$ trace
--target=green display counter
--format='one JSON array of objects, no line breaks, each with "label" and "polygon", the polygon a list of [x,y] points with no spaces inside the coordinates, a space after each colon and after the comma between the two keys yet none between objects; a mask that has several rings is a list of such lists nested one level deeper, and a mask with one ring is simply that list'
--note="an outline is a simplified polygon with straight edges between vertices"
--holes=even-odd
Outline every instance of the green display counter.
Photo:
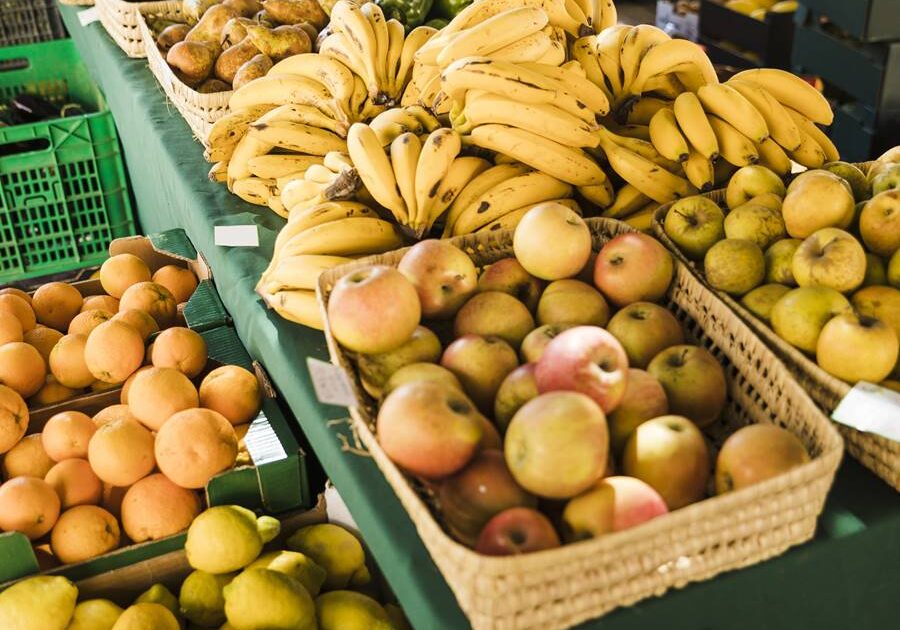
[{"label": "green display counter", "polygon": [[[344,409],[321,405],[315,398],[306,367],[306,357],[328,358],[322,334],[282,320],[266,310],[253,288],[268,261],[276,233],[284,221],[267,209],[246,204],[228,193],[224,186],[208,182],[201,147],[155,81],[144,60],[127,59],[97,22],[82,28],[77,17],[78,7],[62,6],[62,15],[81,55],[106,96],[118,126],[142,229],[147,233],[182,226],[211,265],[218,290],[248,351],[263,363],[300,424],[321,463],[346,502],[369,547],[416,628],[454,630],[469,627],[452,594],[430,558],[408,517],[371,459],[343,450],[346,425],[328,422],[347,417]],[[900,605],[900,496],[851,460],[842,467],[815,540],[776,559],[619,610],[581,627],[620,630],[663,628],[671,630],[734,629],[770,630],[883,629],[896,626]],[[259,248],[214,246],[214,225],[256,224],[259,230]]]}]

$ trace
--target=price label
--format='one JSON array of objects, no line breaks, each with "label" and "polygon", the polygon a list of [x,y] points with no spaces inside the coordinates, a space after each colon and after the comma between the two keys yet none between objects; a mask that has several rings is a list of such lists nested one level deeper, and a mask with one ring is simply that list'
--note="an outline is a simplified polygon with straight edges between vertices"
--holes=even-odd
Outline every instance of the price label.
[{"label": "price label", "polygon": [[349,378],[345,371],[339,366],[310,357],[307,357],[307,363],[313,385],[317,398],[321,403],[349,407],[356,407],[356,398]]},{"label": "price label", "polygon": [[876,434],[895,441],[900,441],[900,393],[871,383],[860,381],[850,391],[840,402],[832,414],[832,419],[840,423],[862,431]]},{"label": "price label", "polygon": [[226,226],[214,226],[214,241],[216,246],[239,247],[259,247],[259,241],[258,229],[256,225],[226,225]]},{"label": "price label", "polygon": [[92,7],[81,11],[77,14],[79,22],[83,27],[95,22],[101,18],[97,7]]}]

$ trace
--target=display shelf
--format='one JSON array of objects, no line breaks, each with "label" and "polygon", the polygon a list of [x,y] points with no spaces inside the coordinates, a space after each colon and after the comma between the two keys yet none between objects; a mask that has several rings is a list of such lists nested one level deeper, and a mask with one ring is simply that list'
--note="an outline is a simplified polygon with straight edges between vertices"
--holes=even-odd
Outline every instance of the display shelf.
[{"label": "display shelf", "polygon": [[[224,303],[245,346],[262,363],[299,422],[313,450],[349,508],[370,549],[416,629],[463,630],[468,625],[446,583],[439,574],[397,498],[369,458],[344,451],[342,440],[348,440],[345,410],[316,402],[304,357],[328,358],[322,334],[290,323],[265,310],[253,288],[270,255],[276,233],[284,221],[267,209],[251,206],[228,194],[224,187],[207,181],[202,149],[155,82],[144,61],[127,59],[98,24],[80,27],[76,8],[62,7],[62,14],[85,63],[102,87],[119,128],[142,229],[146,232],[182,226],[211,266]],[[839,474],[815,540],[776,559],[653,599],[579,626],[583,629],[632,630],[661,627],[673,630],[740,629],[794,630],[807,627],[862,630],[890,627],[896,616],[896,596],[900,585],[900,495],[848,459]],[[214,246],[213,225],[256,224],[260,238],[260,248],[223,248]]]}]

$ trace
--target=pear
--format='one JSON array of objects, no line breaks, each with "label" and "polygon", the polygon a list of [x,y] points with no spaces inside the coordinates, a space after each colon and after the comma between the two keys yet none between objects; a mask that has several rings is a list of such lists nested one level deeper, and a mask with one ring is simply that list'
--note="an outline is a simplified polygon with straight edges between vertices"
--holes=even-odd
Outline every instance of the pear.
[{"label": "pear", "polygon": [[79,590],[67,579],[59,576],[37,576],[18,582],[0,594],[0,627],[4,630],[64,630],[68,625],[74,611]]},{"label": "pear", "polygon": [[303,53],[309,53],[312,49],[312,43],[306,31],[297,26],[282,25],[272,29],[256,24],[246,26],[248,37],[260,52],[266,55],[276,62],[286,57]]},{"label": "pear", "polygon": [[218,4],[221,0],[183,0],[182,5],[182,11],[190,23],[197,23],[207,10],[214,5]]},{"label": "pear", "polygon": [[233,88],[227,83],[215,78],[208,78],[196,88],[199,93],[210,94],[229,91]]},{"label": "pear", "polygon": [[173,45],[169,50],[166,56],[166,61],[184,83],[190,86],[196,86],[203,82],[209,75],[212,70],[215,60],[215,54],[210,46],[199,42],[182,41]]},{"label": "pear", "polygon": [[192,42],[202,42],[218,47],[220,44],[220,39],[223,28],[228,21],[238,15],[234,10],[229,7],[218,4],[209,8],[193,28],[189,31],[185,37],[185,41]]},{"label": "pear", "polygon": [[261,9],[261,6],[258,0],[223,0],[222,5],[226,6],[236,11],[239,15],[247,18],[251,17]]},{"label": "pear", "polygon": [[157,44],[161,51],[166,52],[175,44],[184,40],[187,34],[190,30],[190,26],[186,24],[172,24],[162,30],[157,37]]},{"label": "pear", "polygon": [[224,25],[220,35],[220,43],[224,51],[246,39],[247,34],[246,29],[246,25],[255,23],[252,20],[244,17],[237,17],[231,19]]},{"label": "pear", "polygon": [[306,0],[263,0],[262,5],[269,15],[282,24],[299,24],[307,21],[320,29],[328,22],[328,17],[318,2],[310,2]]},{"label": "pear", "polygon": [[269,28],[273,28],[278,26],[278,22],[268,13],[264,10],[262,10],[253,15],[253,21]]},{"label": "pear", "polygon": [[256,55],[248,61],[243,64],[237,71],[232,82],[232,88],[236,90],[247,83],[263,76],[270,70],[273,65],[272,60],[267,56],[261,53]]},{"label": "pear", "polygon": [[222,81],[228,84],[232,83],[237,72],[240,67],[255,56],[260,52],[248,36],[244,40],[222,52],[219,56],[215,63],[214,70],[215,76]]}]

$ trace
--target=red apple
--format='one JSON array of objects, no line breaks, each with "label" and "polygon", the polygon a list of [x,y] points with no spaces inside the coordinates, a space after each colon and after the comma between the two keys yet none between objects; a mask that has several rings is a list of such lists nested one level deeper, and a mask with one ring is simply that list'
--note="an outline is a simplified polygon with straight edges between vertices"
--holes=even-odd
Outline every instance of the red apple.
[{"label": "red apple", "polygon": [[464,252],[445,240],[428,239],[413,245],[404,255],[398,265],[398,270],[412,282],[416,289],[421,305],[422,314],[425,318],[442,319],[453,317],[458,310],[475,291],[477,282],[477,273],[474,263]]},{"label": "red apple", "polygon": [[662,306],[649,302],[635,302],[623,308],[613,316],[606,328],[622,345],[626,352],[630,366],[644,369],[657,354],[668,347],[684,343],[684,335],[681,325],[672,313]]},{"label": "red apple", "polygon": [[756,424],[743,427],[728,437],[719,452],[716,463],[715,476],[716,493],[721,494],[734,490],[738,490],[774,477],[809,461],[810,457],[803,443],[792,433],[775,425],[763,424]]},{"label": "red apple", "polygon": [[544,286],[544,282],[528,273],[514,257],[499,260],[493,263],[484,270],[479,278],[477,288],[478,292],[493,291],[499,291],[509,294],[522,302],[533,312],[536,308]]},{"label": "red apple", "polygon": [[535,374],[538,389],[541,393],[562,390],[578,391],[589,396],[607,413],[615,409],[624,396],[626,386],[628,363],[625,351],[617,339],[607,331],[594,326],[578,326],[562,332],[548,344],[536,365]]},{"label": "red apple", "polygon": [[482,530],[475,545],[475,551],[482,554],[493,556],[516,555],[560,547],[560,540],[550,521],[541,513],[533,509],[525,507],[514,507],[503,511],[491,518]]},{"label": "red apple", "polygon": [[505,430],[512,418],[518,410],[522,406],[530,400],[538,396],[537,386],[534,375],[535,363],[528,363],[518,367],[506,377],[497,392],[494,407],[494,420],[500,428]]},{"label": "red apple", "polygon": [[608,420],[612,450],[617,456],[621,453],[627,441],[634,429],[644,422],[668,413],[668,401],[664,390],[658,379],[644,370],[629,368],[628,372],[626,389],[624,397],[618,406],[608,416]]},{"label": "red apple", "polygon": [[615,237],[606,243],[598,254],[594,270],[594,282],[598,289],[616,305],[622,306],[639,301],[656,301],[664,297],[672,279],[674,271],[674,263],[671,255],[654,237],[641,233],[626,233]]},{"label": "red apple", "polygon": [[563,512],[563,520],[566,526],[568,540],[580,540],[630,528],[667,513],[668,509],[664,500],[650,485],[636,478],[624,476],[612,476],[600,480],[594,487],[570,500],[566,505]]},{"label": "red apple", "polygon": [[649,364],[647,371],[658,379],[666,393],[670,413],[687,417],[701,428],[708,426],[717,420],[725,406],[727,395],[727,384],[723,368],[711,353],[702,347],[689,345],[677,345],[660,352]]},{"label": "red apple", "polygon": [[459,338],[447,346],[441,359],[441,365],[451,371],[459,380],[468,395],[485,414],[492,414],[496,393],[506,376],[518,366],[518,359],[516,353],[509,344],[497,337],[486,337],[470,334]]}]

